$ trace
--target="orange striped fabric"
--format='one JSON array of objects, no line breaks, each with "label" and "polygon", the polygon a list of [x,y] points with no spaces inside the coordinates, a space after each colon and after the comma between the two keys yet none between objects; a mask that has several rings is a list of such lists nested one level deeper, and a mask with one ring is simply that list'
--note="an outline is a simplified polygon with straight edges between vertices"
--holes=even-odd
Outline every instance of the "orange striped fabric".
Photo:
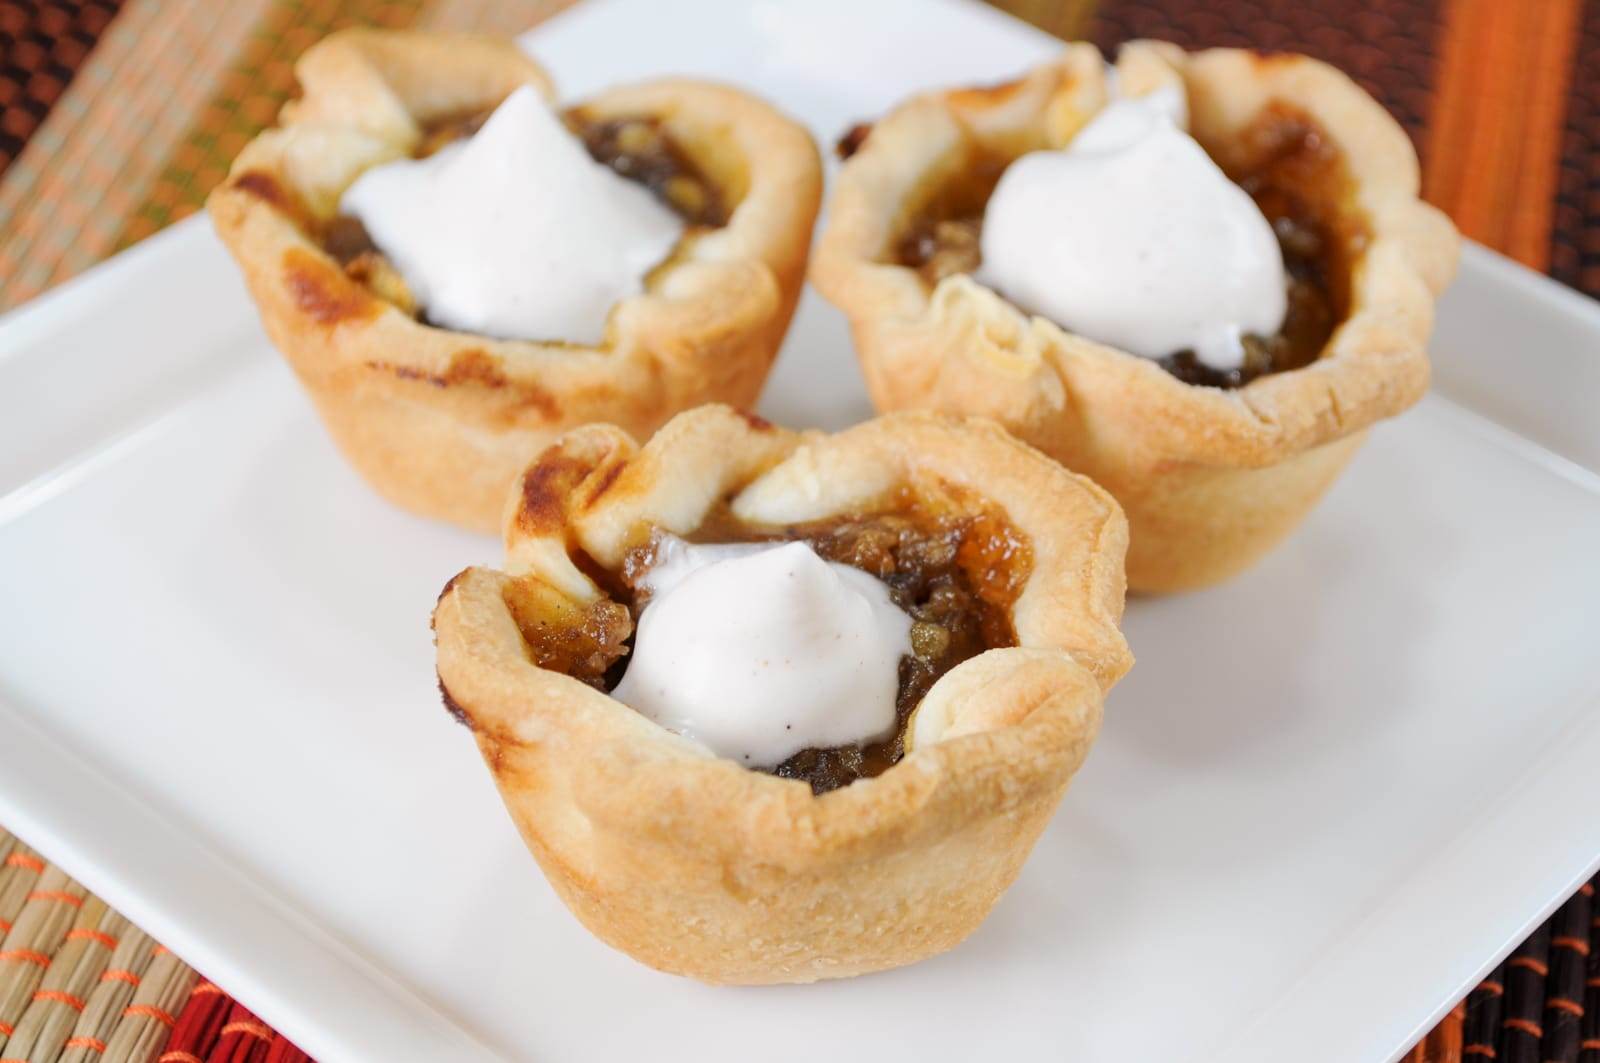
[{"label": "orange striped fabric", "polygon": [[1582,0],[1524,0],[1517,4],[1471,0],[1449,0],[1440,51],[1437,90],[1428,136],[1425,194],[1450,214],[1464,234],[1495,247],[1540,270],[1548,264],[1560,158]]}]

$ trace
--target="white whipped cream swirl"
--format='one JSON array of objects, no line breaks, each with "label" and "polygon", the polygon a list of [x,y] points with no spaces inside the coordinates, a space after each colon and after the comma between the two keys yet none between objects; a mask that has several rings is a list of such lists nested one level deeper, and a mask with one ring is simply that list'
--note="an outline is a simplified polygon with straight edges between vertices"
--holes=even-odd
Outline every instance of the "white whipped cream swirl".
[{"label": "white whipped cream swirl", "polygon": [[339,209],[360,219],[378,248],[391,260],[432,322],[453,329],[503,338],[599,343],[611,306],[642,291],[644,275],[666,258],[683,233],[683,222],[645,188],[595,161],[533,89],[524,86],[509,95],[474,136],[448,145],[427,158],[400,160],[368,169],[344,192]]},{"label": "white whipped cream swirl", "polygon": [[1185,107],[1180,89],[1171,85],[1142,97],[1113,99],[1063,149],[1026,154],[1007,167],[985,211],[978,279],[1031,313],[1037,313],[1078,334],[1153,360],[1189,348],[1204,364],[1221,371],[1243,364],[1242,335],[1277,333],[1287,310],[1287,275],[1273,229],[1247,193],[1230,180],[1183,127]]},{"label": "white whipped cream swirl", "polygon": [[805,542],[695,545],[667,536],[643,584],[652,595],[640,616],[628,668],[612,696],[664,727],[695,740],[717,754],[751,767],[774,767],[801,750],[870,743],[890,737],[895,729],[900,659],[910,653],[911,617],[893,603],[884,584],[863,570],[824,560]]}]

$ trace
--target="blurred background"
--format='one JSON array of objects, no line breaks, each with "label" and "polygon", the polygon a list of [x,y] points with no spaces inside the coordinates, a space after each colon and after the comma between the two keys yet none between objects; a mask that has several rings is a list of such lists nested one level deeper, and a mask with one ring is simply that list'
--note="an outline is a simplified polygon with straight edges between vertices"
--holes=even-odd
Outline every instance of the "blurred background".
[{"label": "blurred background", "polygon": [[[520,32],[572,4],[572,0],[23,0],[0,0],[0,310],[16,305],[198,209],[239,148],[274,116],[293,88],[292,64],[301,51],[333,29],[358,24]],[[1450,213],[1464,233],[1593,296],[1600,296],[1600,0],[991,0],[992,4],[1061,37],[1090,39],[1109,51],[1131,37],[1163,37],[1186,47],[1225,45],[1303,52],[1330,61],[1355,77],[1403,122],[1423,158],[1426,196]]]}]

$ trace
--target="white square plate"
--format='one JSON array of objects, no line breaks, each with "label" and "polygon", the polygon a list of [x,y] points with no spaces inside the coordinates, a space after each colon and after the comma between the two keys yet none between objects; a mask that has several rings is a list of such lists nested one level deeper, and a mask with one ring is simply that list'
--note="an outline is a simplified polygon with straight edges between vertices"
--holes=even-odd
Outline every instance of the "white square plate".
[{"label": "white square plate", "polygon": [[[649,971],[592,940],[562,908],[523,849],[466,734],[438,706],[427,618],[444,580],[467,564],[497,561],[499,544],[402,515],[373,498],[337,457],[287,370],[267,344],[230,261],[201,221],[181,225],[0,322],[0,818],[326,1063],[361,1059],[543,1058],[743,1059],[1040,1057],[1108,1060],[1379,1060],[1396,1055],[1593,868],[1600,853],[1600,553],[1600,307],[1476,248],[1441,310],[1435,395],[1382,428],[1303,530],[1253,572],[1219,591],[1130,604],[1126,628],[1140,663],[1111,698],[1103,736],[1017,884],[974,938],[948,955],[912,968],[847,982],[773,989],[714,989]],[[707,73],[752,86],[810,123],[823,143],[917,87],[1003,78],[1051,53],[1053,41],[988,9],[955,0],[773,2],[592,0],[540,28],[528,41],[570,95],[654,71]],[[764,412],[787,423],[841,426],[869,412],[840,317],[809,296],[769,389]]]}]

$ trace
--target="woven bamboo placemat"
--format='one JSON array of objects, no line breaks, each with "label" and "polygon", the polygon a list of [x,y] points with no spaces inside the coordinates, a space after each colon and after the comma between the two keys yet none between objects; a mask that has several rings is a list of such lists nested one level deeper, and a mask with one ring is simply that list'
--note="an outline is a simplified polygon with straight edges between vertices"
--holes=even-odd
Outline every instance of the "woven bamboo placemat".
[{"label": "woven bamboo placemat", "polygon": [[[520,31],[573,0],[117,0],[0,0],[0,310],[16,305],[197,209],[239,148],[274,116],[291,91],[293,58],[328,31],[354,24]],[[1089,38],[1108,50],[1131,37],[1167,38],[1187,47],[1230,45],[1313,54],[1351,73],[1405,124],[1424,160],[1425,195],[1450,213],[1464,233],[1593,296],[1600,296],[1600,0],[1086,0],[990,0],[1063,39]],[[307,1058],[223,992],[0,828],[0,1061],[295,1061]],[[1409,1055],[1407,1063],[1497,1060],[1600,1063],[1600,920],[1592,881],[1480,985]]]},{"label": "woven bamboo placemat", "polygon": [[162,946],[10,834],[0,829],[0,1050],[4,1063],[125,1063],[269,1060],[284,1063],[310,1059]]}]

